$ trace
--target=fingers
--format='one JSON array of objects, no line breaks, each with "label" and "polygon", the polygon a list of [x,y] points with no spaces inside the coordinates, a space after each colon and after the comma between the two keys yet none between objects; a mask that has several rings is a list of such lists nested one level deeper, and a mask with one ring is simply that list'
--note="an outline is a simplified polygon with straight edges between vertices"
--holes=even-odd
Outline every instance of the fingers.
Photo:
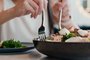
[{"label": "fingers", "polygon": [[[37,15],[41,14],[42,11],[43,11],[43,9],[47,7],[47,0],[26,0],[28,2],[28,4],[26,4],[28,10],[30,10],[33,13],[30,15],[35,18],[37,17]],[[31,10],[30,10],[31,9]],[[33,10],[33,11],[32,11]]]},{"label": "fingers", "polygon": [[24,3],[25,7],[25,9],[31,13],[33,15],[35,11],[29,4],[26,0]]},{"label": "fingers", "polygon": [[44,8],[42,7],[44,7],[43,2],[43,0],[39,1],[39,13],[37,14],[40,14]]},{"label": "fingers", "polygon": [[58,10],[61,10],[62,8],[62,3],[58,2],[57,5]]},{"label": "fingers", "polygon": [[36,16],[42,13],[43,10],[47,9],[47,0],[34,0],[32,1],[36,2],[39,7],[39,9],[36,15]]},{"label": "fingers", "polygon": [[56,23],[59,21],[58,19],[60,18],[58,17],[59,15],[59,13],[62,7],[62,3],[60,2],[55,3],[52,7],[53,15],[55,21],[53,22]]},{"label": "fingers", "polygon": [[41,13],[44,7],[44,5],[43,4],[45,0],[25,0],[29,3],[25,3],[27,4],[25,5],[27,9],[31,11],[32,14],[30,15],[35,18],[36,18],[38,14],[39,15]]},{"label": "fingers", "polygon": [[58,16],[60,11],[62,7],[62,4],[59,2],[57,3],[53,6],[53,16],[56,17],[55,20],[57,18],[58,20]]},{"label": "fingers", "polygon": [[61,10],[61,8],[65,7],[66,3],[66,1],[64,0],[58,0],[60,1],[55,4],[57,7],[55,7],[59,9],[57,10]]},{"label": "fingers", "polygon": [[[67,0],[62,0],[62,7],[63,11],[62,18],[64,20],[69,19],[69,10],[67,2]],[[58,1],[61,3],[61,0]]]},{"label": "fingers", "polygon": [[37,14],[39,10],[39,6],[36,4],[38,3],[36,3],[32,0],[27,0],[29,4],[35,11],[31,16],[35,18],[36,18]]},{"label": "fingers", "polygon": [[59,3],[62,3],[62,8],[67,4],[67,0],[59,0]]},{"label": "fingers", "polygon": [[58,2],[67,2],[67,0],[58,0]]},{"label": "fingers", "polygon": [[62,6],[62,4],[58,2],[59,3],[56,3],[53,7],[53,9],[55,12],[59,12],[61,10]]},{"label": "fingers", "polygon": [[38,13],[36,14],[40,14],[42,11],[44,6],[43,5],[43,1],[45,0],[34,0],[37,4],[39,7]]},{"label": "fingers", "polygon": [[53,16],[57,23],[59,18],[59,16],[58,18],[60,10],[62,9],[63,10],[62,15],[62,20],[69,20],[70,19],[69,16],[69,10],[67,2],[67,0],[61,0],[63,1],[59,0],[58,1],[58,2],[53,5],[55,6],[51,9],[53,9]]},{"label": "fingers", "polygon": [[26,0],[25,2],[25,6],[27,10],[31,12],[31,17],[37,18],[36,17],[38,14],[39,9],[39,5],[38,4],[40,3],[36,4],[38,3],[34,2],[34,0]]},{"label": "fingers", "polygon": [[63,0],[59,0],[59,2],[63,2]]}]

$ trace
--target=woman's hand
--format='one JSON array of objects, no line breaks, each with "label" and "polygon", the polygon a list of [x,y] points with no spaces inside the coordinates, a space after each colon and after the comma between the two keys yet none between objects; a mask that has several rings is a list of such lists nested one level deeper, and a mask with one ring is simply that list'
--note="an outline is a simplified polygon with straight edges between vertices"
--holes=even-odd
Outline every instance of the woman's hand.
[{"label": "woman's hand", "polygon": [[56,23],[56,25],[59,21],[59,15],[61,8],[62,10],[62,17],[61,24],[62,28],[66,28],[70,31],[74,31],[75,28],[77,28],[73,23],[71,20],[71,16],[69,15],[69,11],[68,4],[67,0],[62,0],[62,3],[61,0],[57,0],[59,1],[57,3],[53,3],[53,0],[52,3],[51,7],[52,5],[52,10],[54,19],[54,23]]},{"label": "woman's hand", "polygon": [[[23,15],[31,14],[31,18],[32,17],[36,18],[38,14],[39,15],[41,13],[44,7],[43,6],[43,2],[44,4],[46,0],[11,0],[15,3],[15,7],[11,8],[7,10],[5,10],[1,12],[0,13],[0,25],[16,17],[25,16]],[[3,18],[3,16],[4,16],[4,17]]]},{"label": "woman's hand", "polygon": [[16,13],[16,15],[17,17],[29,14],[31,13],[31,17],[32,17],[36,18],[37,16],[38,15],[42,12],[43,8],[43,0],[18,0],[14,3],[16,3],[16,7],[15,5],[14,9]]},{"label": "woman's hand", "polygon": [[55,2],[54,4],[52,0],[52,10],[54,19],[54,21],[56,24],[59,20],[59,13],[61,9],[63,10],[62,19],[62,21],[71,19],[69,17],[69,10],[67,2],[67,0],[62,0],[62,3],[61,0],[60,0],[56,3]]}]

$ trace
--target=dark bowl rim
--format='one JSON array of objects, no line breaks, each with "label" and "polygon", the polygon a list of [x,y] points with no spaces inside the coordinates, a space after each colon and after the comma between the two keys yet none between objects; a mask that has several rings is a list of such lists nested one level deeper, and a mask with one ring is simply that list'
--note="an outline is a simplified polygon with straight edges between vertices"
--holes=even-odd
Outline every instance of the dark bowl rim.
[{"label": "dark bowl rim", "polygon": [[33,42],[40,42],[51,43],[55,43],[66,44],[90,44],[90,42],[56,42],[44,41],[33,40]]}]

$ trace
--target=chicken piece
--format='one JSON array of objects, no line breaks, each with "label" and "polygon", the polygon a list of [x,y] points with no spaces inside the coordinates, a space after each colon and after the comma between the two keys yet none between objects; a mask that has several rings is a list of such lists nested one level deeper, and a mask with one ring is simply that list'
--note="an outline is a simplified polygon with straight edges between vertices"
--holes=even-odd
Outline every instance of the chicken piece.
[{"label": "chicken piece", "polygon": [[65,35],[70,33],[70,31],[68,29],[64,28],[59,31],[60,35]]},{"label": "chicken piece", "polygon": [[62,36],[58,36],[60,35],[56,36],[55,36],[53,41],[56,42],[61,42],[62,38]]},{"label": "chicken piece", "polygon": [[88,37],[90,40],[90,31],[88,31]]},{"label": "chicken piece", "polygon": [[83,38],[84,42],[90,42],[90,39],[88,38]]},{"label": "chicken piece", "polygon": [[80,37],[73,37],[71,38],[66,40],[65,42],[89,42],[89,39],[87,39]]},{"label": "chicken piece", "polygon": [[78,30],[79,35],[83,37],[87,37],[88,35],[88,31],[82,30]]},{"label": "chicken piece", "polygon": [[61,41],[63,37],[64,36],[57,35],[53,34],[55,35],[51,35],[51,37],[53,40],[53,42],[61,42]]}]

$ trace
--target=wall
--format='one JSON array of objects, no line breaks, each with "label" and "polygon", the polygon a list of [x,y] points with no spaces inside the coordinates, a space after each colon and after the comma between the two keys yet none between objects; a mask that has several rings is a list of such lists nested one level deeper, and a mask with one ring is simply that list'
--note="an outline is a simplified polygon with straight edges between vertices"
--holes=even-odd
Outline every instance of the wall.
[{"label": "wall", "polygon": [[88,8],[90,8],[90,0],[86,0],[88,1]]},{"label": "wall", "polygon": [[70,13],[72,17],[72,21],[76,24],[81,25],[86,25],[90,26],[90,17],[89,16],[87,17],[86,15],[82,14],[83,13],[79,11],[81,10],[77,9],[80,7],[78,7],[76,2],[80,0],[68,0],[70,8]]}]

